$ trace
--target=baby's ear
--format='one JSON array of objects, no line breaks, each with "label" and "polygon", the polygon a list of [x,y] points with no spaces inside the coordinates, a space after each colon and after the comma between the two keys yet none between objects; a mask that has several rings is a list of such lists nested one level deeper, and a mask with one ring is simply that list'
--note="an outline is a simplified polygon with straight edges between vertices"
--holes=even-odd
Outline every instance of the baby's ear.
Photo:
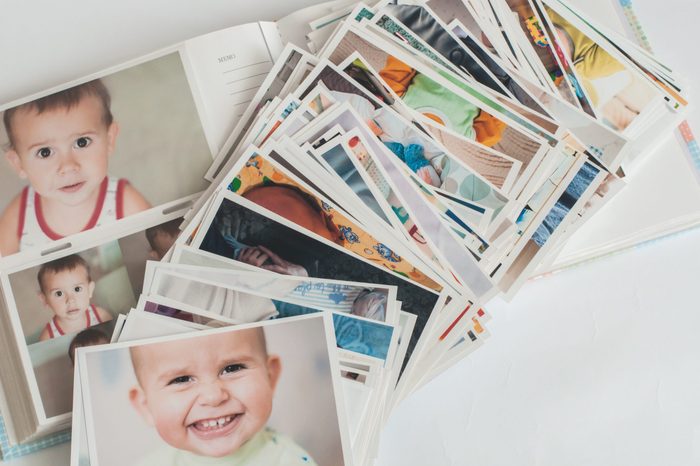
[{"label": "baby's ear", "polygon": [[92,280],[90,280],[88,284],[88,290],[89,298],[92,298],[95,288],[95,282]]},{"label": "baby's ear", "polygon": [[109,125],[107,134],[108,152],[111,155],[115,148],[116,144],[116,140],[119,133],[119,125],[115,122],[113,122]]},{"label": "baby's ear", "polygon": [[7,161],[11,167],[20,178],[25,179],[27,178],[26,172],[24,171],[19,154],[13,149],[8,149],[5,153],[5,157]]},{"label": "baby's ear", "polygon": [[146,423],[152,426],[154,425],[154,420],[148,407],[145,394],[140,386],[133,386],[129,391],[129,400],[134,409],[139,413]]},{"label": "baby's ear", "polygon": [[40,300],[44,306],[48,307],[48,303],[45,294],[41,291],[40,290],[37,294]]},{"label": "baby's ear", "polygon": [[270,381],[272,389],[274,390],[279,379],[281,372],[281,361],[279,356],[275,355],[268,356],[267,365],[268,374]]}]

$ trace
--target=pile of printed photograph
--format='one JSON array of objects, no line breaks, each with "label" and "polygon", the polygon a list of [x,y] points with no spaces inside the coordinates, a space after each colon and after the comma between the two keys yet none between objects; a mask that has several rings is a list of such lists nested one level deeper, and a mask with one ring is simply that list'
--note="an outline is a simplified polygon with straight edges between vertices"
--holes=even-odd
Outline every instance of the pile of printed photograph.
[{"label": "pile of printed photograph", "polygon": [[571,234],[625,186],[625,179],[683,118],[688,91],[680,78],[653,56],[559,0],[472,0],[384,1],[373,6],[340,0],[297,12],[279,21],[247,24],[207,34],[2,106],[4,126],[0,133],[9,166],[0,175],[0,276],[1,300],[2,454],[7,459],[71,439],[71,465],[278,464],[367,465],[375,459],[383,427],[395,405],[487,341],[488,301],[498,295],[509,298],[530,278],[546,271]]}]

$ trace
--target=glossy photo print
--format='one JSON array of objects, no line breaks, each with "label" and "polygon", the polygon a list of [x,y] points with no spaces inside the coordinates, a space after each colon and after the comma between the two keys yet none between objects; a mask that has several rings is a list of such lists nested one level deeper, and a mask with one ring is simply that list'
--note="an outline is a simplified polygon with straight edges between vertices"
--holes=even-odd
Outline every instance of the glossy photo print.
[{"label": "glossy photo print", "polygon": [[43,262],[8,274],[8,289],[3,290],[12,312],[16,312],[21,327],[14,330],[23,338],[31,365],[29,371],[33,374],[44,414],[48,418],[71,413],[74,353],[76,347],[95,345],[110,342],[115,317],[127,312],[134,306],[141,291],[146,261],[157,255],[158,245],[154,238],[159,235],[168,235],[169,228],[180,222],[178,218],[117,239],[106,241],[95,247],[62,255]]},{"label": "glossy photo print", "polygon": [[0,139],[5,157],[5,169],[0,171],[0,256],[42,247],[51,242],[90,229],[109,225],[120,219],[195,194],[207,186],[203,176],[213,161],[179,54],[175,52],[147,61],[4,110]]},{"label": "glossy photo print", "polygon": [[332,338],[329,321],[318,315],[290,320],[212,330],[148,341],[130,342],[82,354],[80,362],[91,464],[102,466],[123,465],[209,464],[213,461],[248,464],[347,465],[345,431],[341,426],[338,407],[343,404],[336,389],[337,363],[330,353]]}]

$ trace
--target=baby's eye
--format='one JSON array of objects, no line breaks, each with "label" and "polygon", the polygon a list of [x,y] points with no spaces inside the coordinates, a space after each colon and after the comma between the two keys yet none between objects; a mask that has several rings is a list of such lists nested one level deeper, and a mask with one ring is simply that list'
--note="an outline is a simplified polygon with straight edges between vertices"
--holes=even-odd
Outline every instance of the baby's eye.
[{"label": "baby's eye", "polygon": [[247,368],[244,364],[230,364],[225,367],[222,371],[223,374],[232,373],[234,373]]},{"label": "baby's eye", "polygon": [[55,291],[54,294],[55,297],[59,297],[59,298],[63,296],[63,292],[61,291]]},{"label": "baby's eye", "polygon": [[79,285],[74,287],[74,291],[77,293],[81,292],[83,289],[83,287]]},{"label": "baby's eye", "polygon": [[184,376],[179,376],[173,379],[169,382],[168,381],[168,385],[179,384],[183,384],[191,381],[193,377],[186,375]]},{"label": "baby's eye", "polygon": [[48,147],[41,147],[35,153],[37,157],[44,159],[50,157],[53,153],[52,149]]},{"label": "baby's eye", "polygon": [[90,145],[92,141],[93,140],[89,137],[83,136],[84,137],[79,137],[75,142],[75,147],[80,148],[84,148]]}]

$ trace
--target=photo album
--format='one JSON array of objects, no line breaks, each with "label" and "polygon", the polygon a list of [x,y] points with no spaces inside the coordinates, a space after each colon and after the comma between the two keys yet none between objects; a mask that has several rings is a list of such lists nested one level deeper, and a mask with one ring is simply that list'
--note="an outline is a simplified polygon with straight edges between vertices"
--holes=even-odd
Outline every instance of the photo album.
[{"label": "photo album", "polygon": [[238,464],[363,465],[374,462],[383,427],[395,406],[414,391],[489,341],[487,301],[497,296],[511,298],[528,279],[551,268],[565,244],[626,186],[687,112],[689,88],[681,76],[627,38],[606,29],[563,0],[383,0],[373,4],[339,0],[306,8],[276,22],[250,23],[208,33],[80,79],[0,106],[6,169],[0,172],[0,406],[4,460],[70,440],[70,465]]}]

